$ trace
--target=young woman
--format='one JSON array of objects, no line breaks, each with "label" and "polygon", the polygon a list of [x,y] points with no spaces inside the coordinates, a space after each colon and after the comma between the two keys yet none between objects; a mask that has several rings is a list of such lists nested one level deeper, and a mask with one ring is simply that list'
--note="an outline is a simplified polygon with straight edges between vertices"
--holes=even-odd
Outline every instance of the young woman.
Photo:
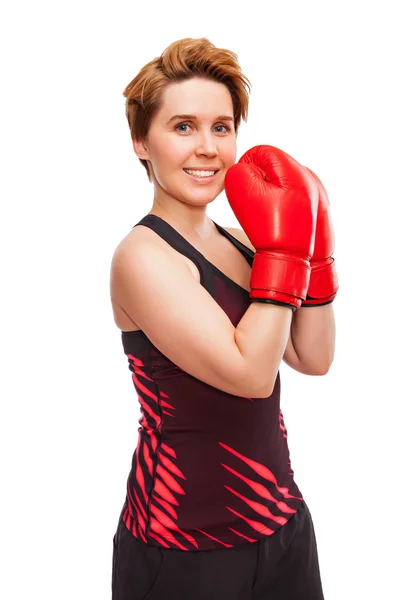
[{"label": "young woman", "polygon": [[[307,239],[302,242],[304,258],[290,258],[280,293],[267,280],[276,256],[257,249],[242,229],[221,227],[206,215],[207,206],[223,191],[227,172],[235,168],[237,135],[241,120],[247,118],[249,82],[243,74],[234,53],[216,47],[206,39],[187,38],[171,44],[161,56],[146,64],[124,91],[134,150],[154,187],[153,207],[116,247],[111,266],[111,297],[115,321],[120,330],[142,415],[125,498],[113,543],[112,600],[192,600],[323,599],[313,521],[294,478],[280,403],[279,363],[282,359],[302,373],[323,374],[328,370],[333,354],[333,297],[318,299],[314,310],[302,311],[300,305],[314,301],[306,295],[317,217],[318,195],[310,174],[287,155],[278,152],[282,168],[304,183],[299,209]],[[257,213],[252,190],[244,188],[248,174],[232,173],[228,198],[239,215],[237,189]],[[296,290],[287,288],[289,267],[296,262]],[[298,348],[294,348],[291,325],[296,316]],[[264,214],[276,213],[271,194]],[[265,231],[274,220],[265,218]],[[257,215],[258,227],[262,230],[262,219]]]}]

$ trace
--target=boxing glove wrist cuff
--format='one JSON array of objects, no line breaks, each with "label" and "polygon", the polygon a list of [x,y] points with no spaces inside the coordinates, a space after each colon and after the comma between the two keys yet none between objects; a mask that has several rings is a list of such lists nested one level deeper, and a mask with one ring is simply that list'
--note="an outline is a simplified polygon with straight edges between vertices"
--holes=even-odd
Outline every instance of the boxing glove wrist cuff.
[{"label": "boxing glove wrist cuff", "polygon": [[251,295],[250,298],[250,302],[254,302],[267,303],[286,307],[291,308],[294,313],[298,308],[298,307],[293,305],[286,302],[264,298],[251,298]]},{"label": "boxing glove wrist cuff", "polygon": [[338,284],[338,278],[334,258],[328,257],[330,258],[313,261],[310,262],[311,272],[306,298],[303,302],[301,306],[318,306],[331,303],[335,298],[339,287]]},{"label": "boxing glove wrist cuff", "polygon": [[288,253],[276,252],[271,252],[263,250],[257,250],[254,258],[250,280],[250,297],[251,301],[259,300],[260,301],[273,300],[273,303],[288,305],[296,309],[300,308],[302,301],[305,300],[311,274],[310,261]]}]

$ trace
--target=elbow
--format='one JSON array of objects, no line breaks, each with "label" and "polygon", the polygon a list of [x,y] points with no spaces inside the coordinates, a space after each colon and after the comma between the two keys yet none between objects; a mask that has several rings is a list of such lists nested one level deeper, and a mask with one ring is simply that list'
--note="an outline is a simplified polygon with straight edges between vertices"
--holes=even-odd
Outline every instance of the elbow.
[{"label": "elbow", "polygon": [[252,396],[250,397],[254,398],[265,399],[271,396],[273,392],[273,389],[267,388],[269,389],[264,389],[260,390],[255,394]]},{"label": "elbow", "polygon": [[259,389],[248,395],[249,398],[256,399],[264,399],[269,397],[270,396],[271,396],[273,390],[269,389],[268,390],[264,389]]},{"label": "elbow", "polygon": [[319,365],[313,368],[309,374],[311,375],[318,376],[322,376],[326,375],[329,371],[331,366],[331,362],[330,364],[327,364]]},{"label": "elbow", "polygon": [[323,357],[321,356],[316,359],[307,361],[300,359],[295,369],[304,374],[314,376],[323,376],[328,373],[333,362],[333,357]]},{"label": "elbow", "polygon": [[265,382],[261,385],[251,390],[251,394],[249,394],[249,397],[254,398],[267,398],[272,395],[275,385],[275,379],[274,382],[268,381],[266,384]]}]

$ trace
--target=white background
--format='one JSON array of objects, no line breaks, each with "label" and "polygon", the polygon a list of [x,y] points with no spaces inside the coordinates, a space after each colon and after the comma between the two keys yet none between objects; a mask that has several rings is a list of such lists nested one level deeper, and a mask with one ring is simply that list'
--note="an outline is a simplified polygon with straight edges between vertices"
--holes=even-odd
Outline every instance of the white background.
[{"label": "white background", "polygon": [[[153,189],[132,149],[122,91],[140,69],[178,38],[206,36],[217,46],[233,50],[252,85],[248,123],[242,125],[238,140],[238,156],[257,143],[278,146],[317,173],[328,191],[336,239],[335,255],[341,291],[334,303],[337,330],[336,357],[329,374],[318,378],[299,374],[282,363],[282,403],[295,478],[313,515],[326,600],[398,598],[399,518],[397,422],[395,416],[399,402],[398,243],[399,163],[398,26],[394,2],[217,2],[187,3],[111,2],[71,2],[14,2],[1,17],[1,284],[1,542],[2,549],[0,594],[3,599],[102,600],[110,599],[112,539],[125,495],[126,480],[137,441],[139,406],[109,300],[109,268],[116,245],[151,208]],[[224,227],[239,226],[223,193],[208,207],[208,215]]]}]

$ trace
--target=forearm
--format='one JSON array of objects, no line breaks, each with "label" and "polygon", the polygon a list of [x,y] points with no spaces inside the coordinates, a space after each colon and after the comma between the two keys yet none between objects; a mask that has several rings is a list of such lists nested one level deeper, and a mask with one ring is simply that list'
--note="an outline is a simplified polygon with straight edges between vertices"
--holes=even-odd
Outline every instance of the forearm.
[{"label": "forearm", "polygon": [[247,364],[247,371],[250,375],[259,392],[261,397],[270,395],[273,389],[280,363],[288,341],[293,312],[289,307],[260,302],[252,302],[237,326],[235,332],[235,340],[238,347]]},{"label": "forearm", "polygon": [[333,302],[324,306],[302,307],[294,313],[291,325],[291,338],[293,346],[299,359],[304,366],[312,371],[319,372],[323,374],[328,371],[334,359],[335,345],[335,336],[336,332],[333,306]]}]

